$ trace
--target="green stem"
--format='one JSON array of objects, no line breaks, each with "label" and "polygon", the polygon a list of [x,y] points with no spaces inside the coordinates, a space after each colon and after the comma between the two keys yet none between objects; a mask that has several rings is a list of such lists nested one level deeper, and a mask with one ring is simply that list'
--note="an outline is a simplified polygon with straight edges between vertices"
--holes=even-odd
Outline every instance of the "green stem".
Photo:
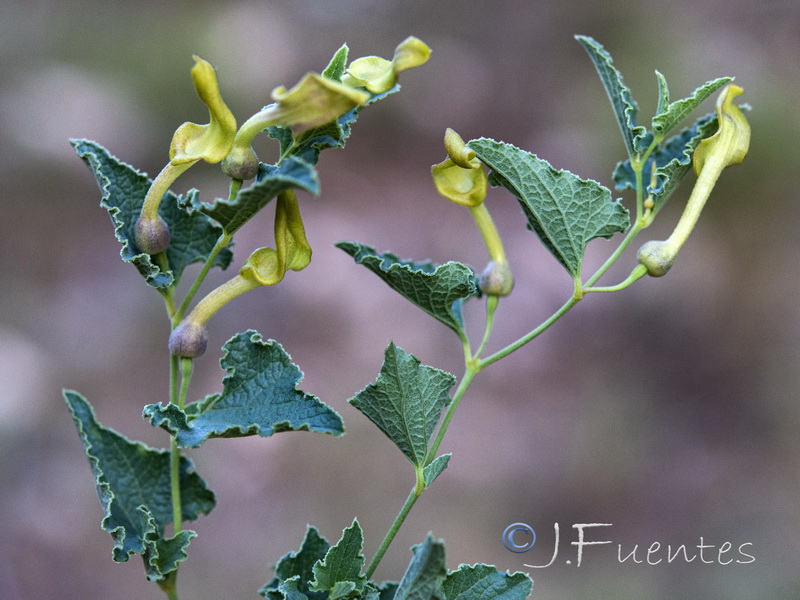
[{"label": "green stem", "polygon": [[230,243],[232,236],[226,232],[221,235],[202,267],[200,272],[195,280],[186,296],[178,309],[174,314],[173,321],[173,328],[181,321],[199,288],[212,267],[215,260],[220,252]]},{"label": "green stem", "polygon": [[[170,470],[172,506],[173,514],[173,536],[182,531],[182,508],[180,486],[180,475],[179,470],[181,453],[178,445],[176,436],[172,436],[171,441]],[[193,370],[193,363],[192,359],[186,358],[180,358],[180,364],[181,382],[179,395],[176,404],[180,411],[184,409],[187,393]]]},{"label": "green stem", "polygon": [[370,563],[365,573],[368,580],[371,577],[406,518],[412,507],[420,496],[423,491],[418,491],[418,486],[414,487],[394,521],[391,527],[384,538],[377,552]]},{"label": "green stem", "polygon": [[544,322],[527,334],[499,351],[484,359],[480,360],[479,367],[481,369],[501,359],[528,343],[546,330],[567,312],[576,304],[580,301],[580,296],[574,294],[568,301]]},{"label": "green stem", "polygon": [[158,585],[167,596],[168,600],[178,600],[177,585],[177,570],[168,574],[163,581],[158,582]]},{"label": "green stem", "polygon": [[583,287],[583,293],[598,292],[612,292],[619,291],[626,288],[636,281],[640,279],[647,274],[647,268],[645,265],[639,264],[623,282],[614,286],[600,287]]},{"label": "green stem", "polygon": [[482,367],[480,366],[468,366],[453,397],[432,445],[429,449],[426,464],[430,464],[435,458],[442,440],[457,409],[460,402],[475,376]]}]

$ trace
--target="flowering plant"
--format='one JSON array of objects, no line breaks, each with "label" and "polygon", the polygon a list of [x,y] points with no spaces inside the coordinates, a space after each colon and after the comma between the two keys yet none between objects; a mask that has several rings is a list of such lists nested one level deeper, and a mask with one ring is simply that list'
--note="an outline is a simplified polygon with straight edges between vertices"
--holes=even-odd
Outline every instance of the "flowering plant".
[{"label": "flowering plant", "polygon": [[[362,552],[363,532],[356,519],[332,545],[310,526],[300,547],[277,561],[274,577],[259,592],[271,600],[304,600],[442,598],[450,600],[523,599],[532,591],[532,581],[524,573],[502,573],[488,564],[464,565],[451,572],[445,568],[444,543],[430,535],[413,549],[412,559],[400,582],[375,582],[370,578],[417,500],[445,470],[452,456],[439,450],[454,414],[478,373],[536,338],[589,293],[620,291],[646,275],[663,276],[672,266],[724,167],[742,162],[749,146],[749,124],[733,101],[743,90],[731,84],[722,90],[716,111],[675,135],[669,135],[704,100],[730,82],[728,77],[708,81],[683,100],[671,102],[664,76],[658,74],[659,102],[649,131],[636,123],[638,108],[606,50],[592,38],[578,36],[605,85],[629,155],[613,172],[618,188],[634,190],[633,214],[601,184],[552,167],[547,161],[514,146],[486,138],[465,141],[452,129],[445,132],[446,160],[432,167],[433,184],[441,195],[469,210],[488,250],[487,264],[481,274],[459,261],[440,265],[411,261],[347,240],[336,245],[394,290],[455,333],[463,349],[465,370],[461,379],[427,364],[390,342],[378,376],[348,401],[396,445],[414,468],[414,485],[369,564]],[[100,425],[89,402],[74,390],[63,392],[95,476],[104,516],[101,525],[114,539],[113,559],[122,563],[135,553],[143,557],[146,575],[171,598],[178,598],[177,573],[195,533],[183,525],[214,509],[215,496],[181,452],[212,439],[304,431],[343,435],[343,420],[331,407],[296,386],[303,375],[280,344],[252,330],[235,335],[222,346],[223,391],[192,402],[188,400],[195,359],[209,350],[208,321],[236,297],[260,287],[278,285],[289,271],[300,271],[310,263],[313,253],[305,234],[297,193],[321,193],[316,166],[324,149],[343,147],[361,110],[397,91],[398,73],[425,64],[431,49],[413,36],[397,46],[392,60],[367,56],[348,63],[348,46],[340,47],[322,73],[308,73],[292,89],[275,88],[272,102],[237,127],[235,118],[223,100],[214,67],[196,56],[192,74],[198,94],[209,110],[209,124],[182,124],[173,136],[167,165],[154,180],[118,160],[94,141],[72,140],[76,151],[94,173],[121,246],[121,254],[164,299],[168,321],[169,386],[163,403],[145,405],[142,416],[169,434],[170,448],[156,451]],[[527,225],[571,276],[574,292],[550,318],[502,348],[488,353],[496,311],[515,286],[512,268],[486,202],[489,186],[506,188],[520,204]],[[646,242],[629,276],[619,284],[600,286],[598,281],[638,235],[649,226],[692,165],[699,176],[684,213],[669,240]],[[225,269],[233,262],[232,241],[239,229],[274,200],[274,247],[255,248],[233,277],[194,302],[211,268]],[[200,161],[219,164],[230,181],[230,197],[205,204],[194,190],[179,196],[170,191],[181,174]],[[587,278],[583,272],[584,251],[592,239],[624,236],[606,262]],[[468,336],[462,306],[481,298],[485,304],[484,332],[476,345]],[[279,159],[273,164],[260,162],[251,144],[261,131],[280,143]],[[203,265],[185,296],[177,299],[177,286],[188,264]]]}]

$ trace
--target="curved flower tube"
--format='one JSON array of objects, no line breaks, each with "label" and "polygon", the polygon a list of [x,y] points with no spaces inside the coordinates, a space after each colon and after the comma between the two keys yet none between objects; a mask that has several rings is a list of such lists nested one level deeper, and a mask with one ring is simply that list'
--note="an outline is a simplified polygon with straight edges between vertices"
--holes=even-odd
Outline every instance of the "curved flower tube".
[{"label": "curved flower tube", "polygon": [[672,234],[666,241],[649,241],[641,247],[638,254],[638,261],[645,266],[649,275],[656,277],[665,275],[673,264],[678,252],[692,231],[709,196],[723,170],[728,166],[740,164],[748,153],[750,138],[750,126],[741,110],[732,101],[743,93],[743,89],[735,85],[729,85],[721,92],[716,109],[719,125],[718,131],[698,145],[693,157],[693,165],[698,178],[682,215]]},{"label": "curved flower tube", "polygon": [[234,278],[218,287],[201,300],[171,333],[169,341],[169,350],[174,355],[189,358],[198,357],[206,351],[208,338],[206,323],[221,308],[235,298],[258,287],[275,285],[282,280],[287,270],[300,271],[310,264],[312,252],[307,240],[295,193],[290,190],[279,195],[277,201],[274,230],[276,248],[259,248],[253,252]]},{"label": "curved flower tube", "polygon": [[211,163],[219,162],[231,151],[236,130],[236,122],[234,116],[222,100],[215,70],[211,64],[195,55],[195,64],[191,72],[198,95],[208,107],[210,119],[209,124],[203,125],[186,122],[175,131],[170,147],[170,161],[154,180],[145,198],[140,215],[135,226],[135,241],[140,250],[149,254],[157,254],[167,249],[170,241],[170,235],[167,223],[159,216],[158,212],[162,198],[169,188],[180,175],[201,159]]},{"label": "curved flower tube", "polygon": [[252,142],[256,135],[268,127],[278,125],[290,128],[295,135],[312,128],[320,126],[333,120],[357,106],[362,106],[370,99],[368,94],[315,73],[307,73],[290,91],[281,86],[272,91],[272,97],[275,103],[269,105],[248,119],[236,133],[232,150],[222,163],[223,173],[235,179],[246,180],[255,177],[258,169],[258,159],[251,146]]}]

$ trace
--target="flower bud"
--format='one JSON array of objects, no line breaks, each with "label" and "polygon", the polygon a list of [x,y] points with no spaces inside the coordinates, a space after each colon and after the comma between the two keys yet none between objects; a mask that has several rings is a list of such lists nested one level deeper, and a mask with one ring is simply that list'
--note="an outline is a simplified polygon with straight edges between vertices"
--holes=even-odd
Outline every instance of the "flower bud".
[{"label": "flower bud", "polygon": [[169,338],[168,347],[171,354],[182,357],[189,358],[195,358],[204,354],[207,348],[208,340],[208,332],[205,325],[192,320],[184,320],[173,330]]},{"label": "flower bud", "polygon": [[479,278],[479,289],[484,293],[488,295],[499,296],[507,296],[512,292],[514,285],[514,277],[509,265],[505,262],[500,262],[490,261]]},{"label": "flower bud", "polygon": [[157,254],[164,251],[169,247],[170,241],[170,231],[168,226],[164,219],[158,216],[154,219],[151,219],[143,217],[139,217],[135,224],[135,240],[136,244],[141,251],[151,255]]},{"label": "flower bud", "polygon": [[660,277],[664,275],[669,271],[673,264],[677,251],[673,246],[666,241],[649,241],[642,246],[639,250],[637,256],[639,263],[646,267],[648,275],[655,277]]}]

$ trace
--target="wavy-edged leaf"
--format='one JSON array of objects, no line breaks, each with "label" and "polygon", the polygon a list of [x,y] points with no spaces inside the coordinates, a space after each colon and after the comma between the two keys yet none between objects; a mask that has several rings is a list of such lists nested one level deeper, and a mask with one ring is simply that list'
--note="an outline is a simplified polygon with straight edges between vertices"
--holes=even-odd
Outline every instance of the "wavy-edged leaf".
[{"label": "wavy-edged leaf", "polygon": [[636,125],[636,118],[638,111],[638,106],[633,99],[629,88],[625,85],[621,74],[613,64],[613,60],[609,52],[598,42],[591,37],[578,35],[576,39],[584,48],[589,55],[600,77],[609,98],[629,154],[632,157],[640,153],[646,145],[647,132],[644,127]]},{"label": "wavy-edged leaf", "polygon": [[584,180],[568,171],[557,170],[546,161],[512,145],[486,138],[482,138],[466,143],[491,170],[490,183],[503,186],[517,198],[528,221],[528,227],[537,234],[544,244],[574,278],[579,277],[586,245],[597,237],[607,238],[625,231],[629,225],[628,210],[618,201],[611,201],[611,191],[593,180]]},{"label": "wavy-edged leaf", "polygon": [[232,235],[280,193],[292,189],[301,189],[317,196],[320,190],[317,173],[313,166],[298,157],[288,157],[278,167],[261,163],[255,183],[239,191],[233,200],[218,199],[212,204],[200,202],[194,198],[188,199],[192,207],[218,222],[228,234]]},{"label": "wavy-edged leaf", "polygon": [[480,294],[477,284],[477,277],[472,269],[461,263],[452,261],[441,265],[435,265],[430,262],[416,262],[400,260],[397,256],[391,253],[378,254],[373,248],[356,242],[342,241],[335,245],[381,278],[391,288],[432,316],[458,333],[463,331],[463,320],[461,310],[462,301]]},{"label": "wavy-edged leaf", "polygon": [[[712,113],[700,118],[695,124],[669,139],[658,149],[652,153],[643,169],[643,181],[647,183],[644,196],[651,196],[658,211],[679,185],[692,166],[692,158],[694,151],[702,140],[717,132],[718,124],[716,113]],[[636,176],[629,160],[618,164],[613,174],[617,190],[636,189]],[[655,186],[650,179],[655,164]]]},{"label": "wavy-edged leaf", "polygon": [[260,589],[258,593],[272,600],[285,600],[292,597],[288,593],[302,593],[310,600],[325,600],[328,594],[321,592],[313,592],[308,589],[308,582],[314,579],[313,567],[318,561],[322,561],[330,548],[328,541],[320,535],[317,529],[312,526],[308,526],[304,540],[299,550],[295,552],[290,552],[279,560],[275,568],[275,578]]},{"label": "wavy-edged leaf", "polygon": [[[131,442],[118,433],[99,424],[89,402],[75,391],[65,390],[63,395],[75,423],[96,480],[97,491],[105,514],[100,526],[114,538],[113,560],[125,563],[132,553],[143,554],[148,579],[159,580],[177,568],[177,564],[186,558],[185,550],[195,533],[186,530],[171,538],[163,539],[164,530],[173,518],[170,488],[170,451],[153,450],[138,442]],[[183,520],[196,520],[201,513],[206,514],[216,505],[214,495],[196,473],[188,459],[180,457],[180,479],[182,514]]]},{"label": "wavy-edged leaf", "polygon": [[732,77],[721,77],[707,82],[698,88],[688,97],[671,103],[664,107],[660,101],[658,111],[652,121],[653,132],[659,136],[664,137],[676,127],[700,104],[713,93],[732,80]]},{"label": "wavy-edged leaf", "polygon": [[526,574],[519,572],[512,574],[498,572],[495,566],[481,564],[475,565],[460,565],[458,569],[449,573],[442,586],[443,600],[525,600],[529,595],[533,585],[532,581]]},{"label": "wavy-edged leaf", "polygon": [[[71,144],[95,176],[102,195],[100,205],[108,211],[115,228],[115,235],[122,245],[120,253],[122,260],[133,264],[151,286],[159,288],[169,287],[179,280],[186,266],[196,262],[205,262],[224,231],[199,212],[183,208],[200,204],[196,190],[191,190],[185,198],[167,191],[159,209],[159,214],[170,226],[171,242],[166,252],[170,270],[162,271],[149,255],[139,250],[135,241],[135,224],[152,180],[132,167],[120,161],[96,142],[83,140],[71,140]],[[232,255],[230,249],[222,249],[213,264],[224,269],[231,263]]]},{"label": "wavy-edged leaf", "polygon": [[258,435],[264,438],[283,431],[312,431],[340,436],[345,431],[340,416],[315,396],[298,390],[297,385],[304,375],[279,343],[273,340],[264,342],[258,332],[250,330],[232,337],[223,347],[225,353],[219,363],[228,372],[223,379],[223,392],[206,397],[197,408],[184,412],[173,405],[152,404],[145,407],[144,415],[155,426],[160,426],[175,435],[180,447],[197,447],[210,438]]},{"label": "wavy-edged leaf", "polygon": [[429,532],[425,542],[412,547],[413,557],[406,571],[400,581],[394,595],[394,600],[428,600],[440,597],[440,591],[447,574],[445,560],[445,549],[444,542],[440,540],[434,540]]},{"label": "wavy-edged leaf", "polygon": [[365,561],[362,551],[363,541],[363,534],[358,521],[354,520],[351,526],[344,529],[341,537],[337,544],[330,548],[323,559],[315,564],[313,568],[314,579],[309,583],[309,590],[316,592],[329,592],[328,600],[338,600],[347,596],[361,594],[368,579],[360,574]]},{"label": "wavy-edged leaf", "polygon": [[450,402],[448,391],[457,382],[453,375],[421,363],[416,357],[406,352],[391,342],[385,352],[385,357],[377,379],[348,401],[366,416],[393,441],[415,467],[420,467],[425,464],[429,440],[443,410]]}]

